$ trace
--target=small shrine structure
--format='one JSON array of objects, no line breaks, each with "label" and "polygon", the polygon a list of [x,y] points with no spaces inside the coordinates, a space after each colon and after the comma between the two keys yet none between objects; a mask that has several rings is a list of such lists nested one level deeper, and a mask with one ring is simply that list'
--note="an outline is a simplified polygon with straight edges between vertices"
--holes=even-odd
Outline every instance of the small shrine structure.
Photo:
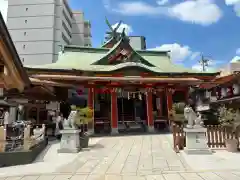
[{"label": "small shrine structure", "polygon": [[212,83],[210,84],[208,84],[200,85],[200,88],[205,90],[205,97],[209,99],[209,103],[214,104],[238,104],[238,107],[240,107],[239,105],[240,99],[240,71],[236,71],[234,72],[229,74],[225,74],[222,76],[216,77]]}]

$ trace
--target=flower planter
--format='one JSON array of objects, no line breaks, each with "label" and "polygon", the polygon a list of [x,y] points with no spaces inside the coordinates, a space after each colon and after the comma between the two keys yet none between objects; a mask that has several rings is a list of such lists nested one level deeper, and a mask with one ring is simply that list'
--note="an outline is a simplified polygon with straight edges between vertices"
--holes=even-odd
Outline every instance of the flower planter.
[{"label": "flower planter", "polygon": [[230,152],[237,152],[238,150],[238,140],[236,139],[226,139],[225,142],[227,151]]},{"label": "flower planter", "polygon": [[82,135],[84,136],[80,136],[80,144],[81,148],[87,148],[89,144],[89,136],[87,135]]},{"label": "flower planter", "polygon": [[179,122],[184,122],[185,120],[184,114],[175,114],[174,117],[174,121]]}]

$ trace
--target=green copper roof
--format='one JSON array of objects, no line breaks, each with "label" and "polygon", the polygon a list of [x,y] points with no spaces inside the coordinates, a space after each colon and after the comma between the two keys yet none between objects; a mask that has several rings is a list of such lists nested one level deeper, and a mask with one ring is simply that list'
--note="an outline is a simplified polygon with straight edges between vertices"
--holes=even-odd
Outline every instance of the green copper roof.
[{"label": "green copper roof", "polygon": [[103,65],[98,63],[103,59],[109,56],[109,54],[114,53],[115,49],[122,43],[118,42],[114,47],[110,49],[104,48],[93,48],[73,46],[65,46],[64,52],[59,55],[59,60],[55,63],[43,65],[35,66],[26,66],[26,68],[34,69],[61,70],[79,70],[83,71],[104,72],[109,72],[121,69],[128,67],[135,67],[142,68],[149,71],[156,73],[198,73],[202,72],[183,67],[172,63],[169,56],[168,56],[167,52],[151,51],[134,51],[135,55],[134,58],[140,58],[145,61],[128,61],[113,65]]}]

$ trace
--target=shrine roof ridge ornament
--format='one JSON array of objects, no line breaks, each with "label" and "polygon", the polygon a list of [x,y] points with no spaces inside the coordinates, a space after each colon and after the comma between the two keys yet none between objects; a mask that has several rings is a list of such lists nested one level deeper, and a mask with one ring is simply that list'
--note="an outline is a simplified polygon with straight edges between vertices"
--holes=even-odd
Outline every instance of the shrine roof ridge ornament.
[{"label": "shrine roof ridge ornament", "polygon": [[122,33],[117,32],[122,23],[122,21],[120,20],[115,28],[113,28],[107,18],[108,17],[105,17],[105,21],[111,31],[106,33],[111,35],[110,36],[109,38],[111,39],[112,38],[116,39],[120,37],[118,36]]}]

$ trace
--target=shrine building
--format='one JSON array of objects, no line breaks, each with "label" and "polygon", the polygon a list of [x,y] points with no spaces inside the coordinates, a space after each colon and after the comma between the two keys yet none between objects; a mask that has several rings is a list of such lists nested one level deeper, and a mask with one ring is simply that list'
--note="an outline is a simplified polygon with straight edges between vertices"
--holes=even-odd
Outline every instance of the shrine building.
[{"label": "shrine building", "polygon": [[[27,99],[28,103],[34,104],[41,103],[44,109],[44,102],[49,101],[61,102],[60,108],[65,114],[69,113],[64,110],[68,109],[66,105],[70,98],[79,98],[86,96],[86,104],[90,107],[94,109],[94,118],[92,126],[96,132],[108,131],[116,134],[121,129],[126,129],[138,127],[146,127],[147,130],[151,131],[161,123],[170,124],[169,113],[174,102],[187,102],[189,97],[189,88],[193,86],[198,86],[202,84],[209,84],[219,73],[215,73],[199,72],[173,63],[167,51],[136,50],[131,47],[129,40],[124,31],[117,33],[115,29],[111,30],[109,40],[100,47],[96,48],[73,46],[63,46],[62,50],[59,54],[59,59],[56,63],[34,66],[29,66],[23,67],[6,27],[0,15],[0,45],[1,75],[2,85],[6,90],[5,95],[10,100]],[[46,118],[44,110],[40,113],[37,108],[38,113],[42,114],[36,116],[37,124],[43,122]]]}]

